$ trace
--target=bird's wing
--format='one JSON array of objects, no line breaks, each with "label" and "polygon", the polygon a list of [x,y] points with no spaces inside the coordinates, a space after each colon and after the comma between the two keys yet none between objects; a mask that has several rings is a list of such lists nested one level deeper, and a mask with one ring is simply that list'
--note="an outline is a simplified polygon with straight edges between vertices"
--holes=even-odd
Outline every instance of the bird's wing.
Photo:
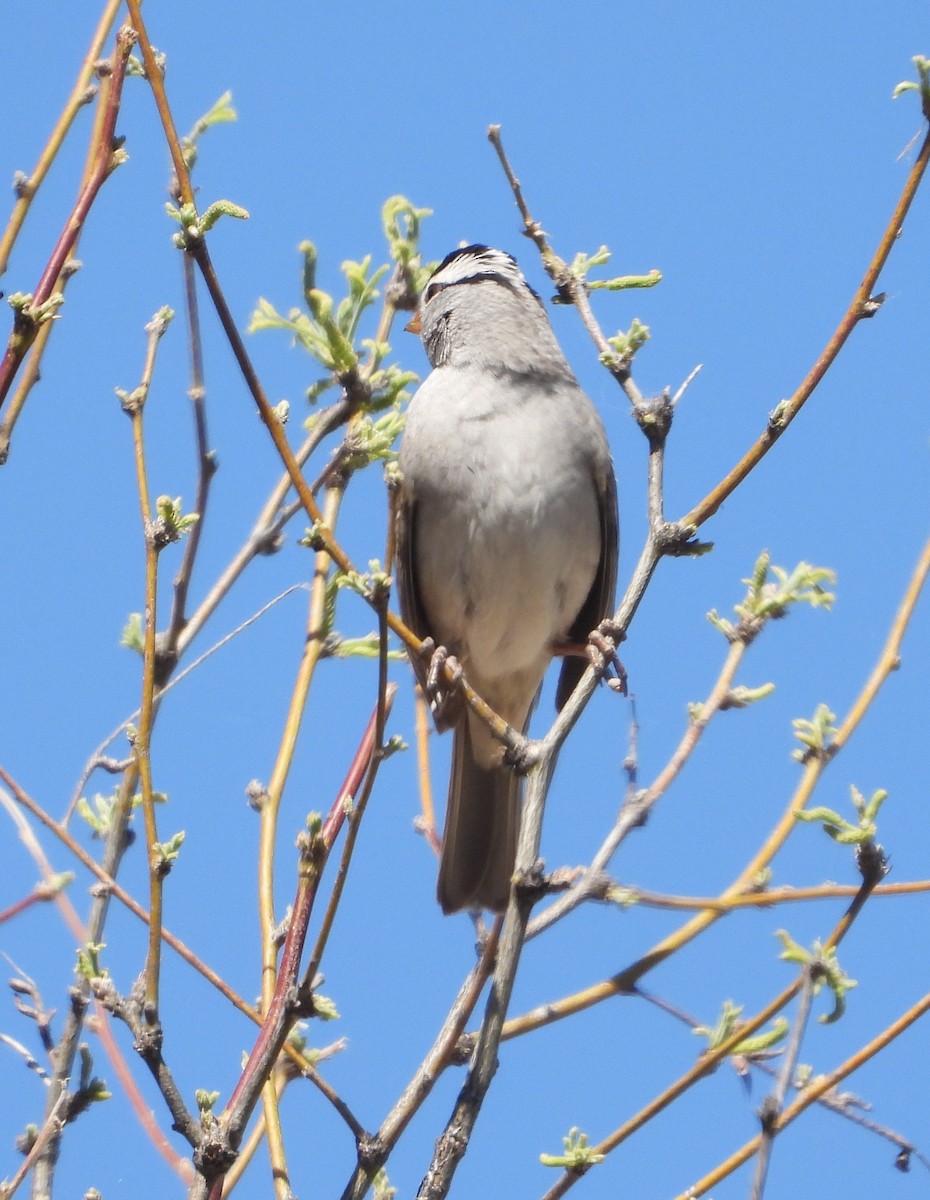
[{"label": "bird's wing", "polygon": [[[595,482],[598,494],[598,505],[600,521],[601,551],[597,572],[587,597],[569,631],[569,641],[584,644],[590,634],[602,620],[612,614],[614,606],[619,542],[619,524],[616,482],[612,466],[608,458],[606,468]],[[557,686],[556,705],[561,710],[579,681],[588,664],[586,659],[576,656],[565,656]]]},{"label": "bird's wing", "polygon": [[[402,491],[396,510],[395,521],[395,573],[402,620],[422,641],[431,636],[431,627],[417,583],[416,556],[416,533],[417,501]],[[443,693],[439,704],[434,704],[428,685],[430,662],[429,656],[418,654],[408,648],[408,653],[417,681],[430,701],[437,730],[441,732],[455,725],[462,716],[463,708],[461,697],[456,690]]]},{"label": "bird's wing", "polygon": [[[416,503],[413,498],[402,491],[396,508],[395,521],[395,575],[402,619],[407,626],[422,640],[429,636],[429,630],[418,587],[414,560]],[[423,657],[411,654],[411,661],[419,683],[425,688],[427,672],[427,664]]]}]

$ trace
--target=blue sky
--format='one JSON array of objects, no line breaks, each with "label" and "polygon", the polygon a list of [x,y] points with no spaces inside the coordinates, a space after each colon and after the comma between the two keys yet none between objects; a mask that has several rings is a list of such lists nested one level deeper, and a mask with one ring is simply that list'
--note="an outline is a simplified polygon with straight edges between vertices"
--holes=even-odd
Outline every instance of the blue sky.
[{"label": "blue sky", "polygon": [[[423,252],[435,260],[464,239],[509,249],[544,296],[551,294],[484,131],[497,121],[531,207],[564,257],[607,243],[617,272],[663,271],[658,289],[594,300],[608,333],[639,317],[654,335],[635,363],[641,389],[676,388],[698,362],[705,366],[678,409],[667,458],[667,515],[683,515],[736,461],[816,358],[857,286],[902,187],[922,131],[916,99],[890,94],[930,45],[923,3],[798,4],[499,5],[193,6],[168,0],[145,8],[152,40],[168,55],[167,91],[182,131],[229,88],[240,119],[207,135],[196,177],[203,204],[224,196],[250,210],[248,223],[220,222],[210,247],[233,312],[244,329],[260,295],[284,310],[300,301],[300,240],[317,243],[320,286],[337,291],[341,260],[382,254],[379,208],[395,192],[435,211],[424,227]],[[799,420],[703,532],[714,554],[662,563],[623,650],[640,717],[640,780],[650,782],[680,737],[688,703],[707,694],[726,651],[704,614],[730,608],[761,549],[787,567],[803,558],[838,572],[834,612],[796,612],[753,646],[740,682],[778,684],[764,705],[720,717],[679,782],[613,864],[621,880],[663,892],[715,894],[734,878],[780,814],[796,780],[790,722],[825,702],[842,715],[871,670],[928,531],[926,333],[930,205],[920,193],[880,285],[889,299],[875,320],[863,323]],[[180,266],[164,211],[168,158],[147,87],[131,79],[119,123],[130,158],[106,185],[80,246],[83,261],[0,480],[0,576],[3,580],[0,761],[50,811],[60,814],[92,748],[138,705],[138,660],[117,644],[127,614],[142,607],[143,563],[129,430],[112,390],[139,382],[146,322],[163,303],[182,311]],[[167,923],[249,998],[258,991],[254,816],[243,801],[247,782],[268,777],[301,643],[306,602],[297,592],[191,676],[160,714],[154,747],[156,785],[171,796],[160,827],[188,837],[167,889]],[[367,1125],[375,1128],[419,1061],[473,957],[468,919],[442,917],[434,901],[435,863],[411,826],[418,809],[412,753],[388,762],[368,816],[325,977],[343,1020],[311,1035],[350,1039],[326,1073]],[[575,1124],[600,1139],[692,1063],[698,1042],[680,1025],[642,1002],[624,998],[507,1046],[453,1196],[540,1196],[554,1179],[537,1161]],[[850,785],[890,791],[879,829],[897,880],[927,878],[930,839],[925,758],[930,621],[925,599],[905,643],[903,660],[849,748],[830,766],[817,802],[845,807]],[[578,1196],[673,1197],[756,1131],[764,1079],[749,1094],[725,1067],[579,1185]],[[791,979],[771,931],[784,924],[800,942],[827,935],[842,908],[838,901],[731,917],[645,981],[649,989],[708,1024],[728,997],[754,1011]],[[926,899],[873,900],[845,944],[841,960],[859,984],[839,1025],[812,1027],[801,1060],[828,1071],[928,990]],[[279,468],[208,306],[203,303],[210,439],[221,460],[192,593],[196,603],[245,537]],[[3,170],[30,169],[67,93],[96,21],[95,5],[18,6],[0,50],[7,94],[0,146]],[[550,865],[585,862],[606,832],[622,794],[628,706],[602,689],[563,753],[546,820],[543,851]],[[899,1176],[890,1147],[828,1113],[813,1112],[776,1144],[768,1196],[910,1197],[926,1190],[921,1167]],[[374,698],[371,664],[324,664],[285,799],[279,857],[281,911],[291,894],[291,840],[309,809],[327,808]],[[640,908],[581,912],[527,950],[512,1009],[517,1013],[618,971],[680,922],[677,916]],[[166,1054],[188,1099],[196,1086],[230,1092],[253,1031],[170,955],[166,959]],[[97,1185],[107,1199],[182,1193],[119,1101],[86,1115],[67,1137],[58,1180],[63,1195]],[[618,467],[624,583],[644,537],[645,443],[571,310],[554,309],[552,322],[577,374],[603,414]],[[186,350],[180,318],[164,343],[146,418],[153,493],[194,496]],[[919,1141],[927,1135],[928,1028],[917,1026],[848,1084],[874,1105],[873,1118]],[[284,1104],[297,1194],[338,1195],[354,1159],[351,1140],[314,1093],[295,1087]],[[72,202],[90,126],[86,110],[35,205],[2,285],[7,293],[33,288]],[[74,946],[52,910],[38,907],[0,930],[0,948],[41,983],[46,1001],[63,1013]],[[280,554],[254,563],[197,645],[201,651],[310,570],[296,521]],[[450,1071],[388,1166],[401,1197],[414,1195],[461,1079]],[[855,882],[851,856],[805,826],[774,864],[777,883]],[[269,396],[290,399],[295,439],[314,365],[278,335],[248,339]],[[353,481],[339,535],[357,563],[384,555],[384,494],[379,471]],[[41,1084],[0,1046],[0,1116],[5,1144],[42,1109]],[[125,990],[143,963],[144,939],[132,919],[113,911],[108,962]],[[32,886],[36,869],[8,825],[1,908]],[[413,740],[408,670],[404,664],[392,730]],[[347,594],[337,624],[351,635],[371,628],[369,611]],[[397,329],[392,356],[423,374],[419,342]],[[144,893],[144,860],[137,847],[125,864],[125,883]],[[436,793],[444,794],[448,744],[433,738]],[[262,1154],[240,1194],[270,1194]],[[714,1189],[716,1200],[747,1194],[745,1171]],[[31,1031],[7,1008],[0,1028],[26,1041]],[[65,851],[42,839],[57,869],[70,867]],[[179,558],[162,558],[165,598]],[[547,691],[535,727],[552,711]],[[85,877],[72,891],[83,911]],[[0,1177],[16,1168],[7,1148]]]}]

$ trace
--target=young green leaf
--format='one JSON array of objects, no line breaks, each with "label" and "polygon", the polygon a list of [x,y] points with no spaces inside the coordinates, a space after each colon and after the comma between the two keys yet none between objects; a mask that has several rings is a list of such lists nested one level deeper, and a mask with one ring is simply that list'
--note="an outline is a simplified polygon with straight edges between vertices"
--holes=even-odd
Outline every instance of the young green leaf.
[{"label": "young green leaf", "polygon": [[596,1153],[589,1143],[588,1136],[580,1131],[577,1127],[572,1127],[567,1136],[563,1138],[564,1153],[560,1155],[539,1154],[541,1165],[578,1171],[583,1171],[603,1161],[605,1156],[601,1153]]}]

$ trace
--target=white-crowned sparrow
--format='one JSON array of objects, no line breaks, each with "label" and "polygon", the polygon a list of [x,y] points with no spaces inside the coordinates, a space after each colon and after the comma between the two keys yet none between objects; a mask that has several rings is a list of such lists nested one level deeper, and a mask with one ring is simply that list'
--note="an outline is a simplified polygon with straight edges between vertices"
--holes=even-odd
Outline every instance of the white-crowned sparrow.
[{"label": "white-crowned sparrow", "polygon": [[[410,327],[420,332],[432,370],[411,401],[399,457],[402,479],[398,509],[396,568],[403,619],[422,639],[428,636],[458,659],[470,684],[511,726],[524,731],[548,664],[560,643],[584,644],[590,632],[612,611],[617,559],[618,527],[616,488],[606,436],[597,412],[577,382],[560,349],[542,303],[508,253],[473,244],[448,255],[431,276]],[[519,812],[519,779],[502,761],[503,747],[452,693],[436,714],[438,728],[455,727],[452,766],[437,898],[445,912],[485,907],[498,912],[506,906],[514,864]],[[563,705],[586,666],[583,656],[564,658],[556,702]],[[413,662],[422,683],[428,666],[421,658]]]}]

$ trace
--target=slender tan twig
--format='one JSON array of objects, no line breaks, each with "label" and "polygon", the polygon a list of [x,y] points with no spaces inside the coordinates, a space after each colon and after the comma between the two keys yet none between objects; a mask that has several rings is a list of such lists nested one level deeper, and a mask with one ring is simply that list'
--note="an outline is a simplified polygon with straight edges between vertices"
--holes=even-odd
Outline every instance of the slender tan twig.
[{"label": "slender tan twig", "polygon": [[451,1116],[437,1142],[434,1154],[417,1194],[419,1200],[439,1200],[447,1195],[456,1169],[467,1148],[480,1110],[497,1068],[499,1047],[522,950],[530,911],[534,898],[531,882],[537,860],[545,802],[555,762],[555,750],[545,754],[535,763],[528,776],[525,803],[519,834],[515,870],[516,884],[512,888],[490,991],[483,1021],[479,1029],[474,1054]]},{"label": "slender tan twig", "polygon": [[799,412],[836,359],[853,330],[861,320],[872,317],[885,297],[874,297],[873,292],[894,244],[901,232],[908,212],[930,159],[930,132],[928,132],[909,174],[900,198],[862,280],[847,310],[826,346],[792,397],[780,403],[770,416],[766,429],[720,483],[682,518],[680,524],[691,529],[697,529],[713,515],[769,450]]},{"label": "slender tan twig", "polygon": [[[46,828],[55,835],[76,859],[97,878],[101,885],[101,894],[113,897],[145,924],[149,924],[149,914],[104,868],[93,859],[73,837],[65,826],[50,816],[15,780],[1,765],[0,778],[8,787],[19,805],[26,809]],[[254,1008],[235,993],[225,982],[164,925],[162,931],[163,939],[179,956],[199,973],[242,1013],[260,1025],[261,1018]],[[76,937],[79,942],[87,940],[85,931],[78,920]],[[0,791],[0,803],[3,795]]]},{"label": "slender tan twig", "polygon": [[679,387],[671,398],[672,409],[676,408],[691,384],[703,368],[703,364],[698,364],[692,370]]},{"label": "slender tan twig", "polygon": [[158,557],[160,550],[159,534],[152,513],[146,465],[143,429],[143,414],[152,379],[158,345],[167,328],[168,314],[162,309],[147,326],[148,339],[146,357],[139,387],[122,402],[132,422],[132,434],[145,552],[145,607],[142,688],[139,725],[132,746],[141,787],[149,871],[150,911],[148,945],[145,969],[144,1019],[154,1028],[158,1023],[159,985],[161,952],[162,895],[166,864],[159,850],[150,758],[151,738],[155,714]]},{"label": "slender tan twig", "polygon": [[[805,807],[825,769],[858,726],[890,673],[898,666],[902,641],[930,567],[930,543],[929,539],[923,549],[875,668],[856,698],[829,747],[821,753],[810,757],[804,766],[801,778],[780,819],[762,846],[735,880],[721,893],[721,900],[726,901],[754,888],[756,882],[795,827],[798,813]],[[703,911],[658,943],[634,963],[607,979],[507,1022],[502,1033],[503,1039],[518,1036],[587,1008],[613,996],[628,993],[645,974],[696,937],[723,915],[720,909]]]},{"label": "slender tan twig", "polygon": [[48,1080],[48,1073],[25,1045],[5,1033],[0,1033],[0,1044],[4,1045],[19,1055],[28,1070],[35,1073],[40,1080]]},{"label": "slender tan twig", "polygon": [[[272,552],[284,526],[293,514],[288,510],[282,511],[282,502],[290,487],[290,476],[285,472],[270,493],[248,537],[207,593],[194,612],[186,621],[177,639],[176,650],[178,657],[182,656],[245,569],[257,556]],[[320,414],[312,430],[296,453],[298,464],[302,466],[327,435],[347,420],[351,410],[349,402],[344,398]]]},{"label": "slender tan twig", "polygon": [[[355,568],[324,522],[312,491],[305,478],[282,425],[266,395],[229,307],[210,257],[205,238],[198,236],[189,241],[187,248],[201,272],[228,342],[261,418],[285,467],[303,508],[314,527],[315,538],[342,572],[351,573]],[[184,203],[194,205],[194,195],[183,153],[161,78],[141,15],[139,0],[127,0],[133,24],[138,36],[150,82],[178,180],[179,196]],[[489,728],[497,739],[518,756],[526,753],[527,740],[521,733],[513,729],[463,680],[455,680],[464,701]],[[425,653],[428,648],[395,613],[389,611],[387,618],[391,630],[415,653]]]},{"label": "slender tan twig", "polygon": [[[142,1096],[126,1062],[125,1057],[111,1034],[107,1013],[100,1004],[95,1002],[95,1031],[122,1085],[129,1104],[151,1142],[172,1168],[184,1176],[186,1172],[186,1160],[180,1158],[164,1137],[147,1102]],[[53,868],[24,815],[16,805],[32,810],[23,801],[23,794],[0,768],[0,775],[11,788],[12,796],[0,787],[0,802],[17,828],[20,837],[54,894],[60,914],[78,946],[87,943],[87,931],[67,896],[58,897],[61,888],[54,885],[60,876]],[[59,1099],[68,1097],[67,1088],[61,1089]],[[0,1186],[0,1200],[4,1194]]]},{"label": "slender tan twig", "polygon": [[736,674],[748,648],[746,643],[737,641],[730,644],[724,665],[708,696],[691,719],[679,743],[668,762],[650,786],[644,792],[636,794],[621,807],[617,821],[593,857],[583,876],[571,889],[531,921],[527,936],[535,937],[575,908],[594,893],[614,853],[631,830],[641,824],[648,813],[675,780],[696,748],[707,726],[730,695]]},{"label": "slender tan twig", "polygon": [[[89,981],[82,975],[74,983],[74,1000],[69,1006],[64,1028],[54,1050],[54,1075],[46,1096],[46,1115],[55,1105],[60,1094],[67,1091],[73,1072],[87,1005],[90,999]],[[134,763],[124,773],[107,830],[101,868],[106,877],[113,878],[117,873],[128,844],[127,829],[138,782],[138,773]],[[60,1135],[55,1134],[36,1163],[35,1170],[34,1195],[51,1196],[53,1188],[54,1173],[58,1159]],[[83,944],[97,944],[102,941],[109,905],[109,892],[102,890],[95,894],[83,930]],[[11,783],[5,773],[0,772],[0,777]],[[14,794],[21,803],[21,796],[14,788]]]},{"label": "slender tan twig", "polygon": [[[326,525],[311,489],[303,475],[283,428],[266,396],[229,308],[203,238],[194,241],[190,249],[203,275],[225,334],[260,415],[284,464],[296,492],[307,515],[314,524],[314,538],[327,552],[341,571],[347,574],[355,573],[353,564]],[[522,734],[511,727],[462,679],[456,683],[466,704],[489,728],[496,738],[518,755],[525,752],[527,743]],[[395,613],[389,612],[386,617],[390,628],[415,653],[425,653],[428,648]]]},{"label": "slender tan twig", "polygon": [[[805,887],[787,886],[760,890],[729,897],[712,897],[669,895],[647,891],[632,885],[613,885],[610,889],[617,896],[609,895],[610,899],[670,910],[715,910],[726,913],[746,908],[767,908],[786,903],[853,897],[859,891],[855,885],[823,884]],[[872,892],[873,898],[930,893],[930,879],[878,885]]]},{"label": "slender tan twig", "polygon": [[[271,492],[258,517],[248,538],[185,625],[178,639],[179,658],[247,565],[258,555],[272,552],[281,536],[283,529],[303,506],[299,501],[285,505],[284,500],[291,487],[291,476],[286,471]],[[317,413],[310,431],[295,455],[298,465],[302,467],[327,436],[349,420],[357,410],[357,402],[347,389],[334,404]],[[373,343],[387,341],[397,309],[391,300],[388,286]],[[329,485],[334,459],[310,488],[315,496],[321,486]],[[359,374],[367,382],[375,367],[374,350]]]},{"label": "slender tan twig", "polygon": [[29,1150],[19,1167],[9,1181],[0,1182],[0,1200],[11,1200],[22,1184],[40,1160],[47,1152],[50,1144],[59,1139],[65,1122],[65,1113],[69,1098],[67,1092],[61,1092],[56,1098]]},{"label": "slender tan twig", "polygon": [[[0,423],[0,466],[7,460],[14,428],[33,388],[39,380],[43,358],[53,331],[57,323],[53,321],[45,321],[41,325],[29,352],[15,389]],[[92,176],[102,141],[104,123],[107,117],[106,94],[95,107],[93,124],[78,193],[79,199]],[[52,290],[64,296],[70,281],[81,264],[77,257],[79,240],[83,229],[79,230]],[[105,22],[108,31],[114,21],[118,5],[111,0],[109,21],[104,18],[98,31],[99,36]],[[90,87],[86,93],[88,100],[96,89]]]},{"label": "slender tan twig", "polygon": [[4,401],[15,377],[42,324],[51,317],[51,312],[44,312],[53,299],[53,289],[72,251],[79,233],[103,184],[122,159],[113,149],[113,140],[128,59],[135,38],[130,29],[123,27],[117,36],[112,70],[101,93],[101,101],[106,111],[101,126],[94,168],[84,186],[33,292],[29,305],[18,310],[7,346],[0,364],[0,407]]},{"label": "slender tan twig", "polygon": [[[896,1147],[900,1155],[914,1158],[930,1172],[930,1159],[917,1148],[912,1140],[866,1116],[862,1110],[870,1107],[865,1101],[848,1092],[840,1093],[834,1090],[821,1095],[818,1104],[835,1115],[889,1142]],[[733,1066],[742,1078],[750,1069],[776,1079],[780,1073],[771,1062],[765,1060],[770,1052],[745,1054],[739,1052],[733,1056]],[[697,1030],[699,1025],[697,1020],[662,998],[637,987],[635,994],[683,1023],[692,1030]],[[800,1093],[806,1085],[795,1074],[790,1083],[795,1093]],[[877,887],[871,891],[870,900],[879,892]]]},{"label": "slender tan twig", "polygon": [[[698,1058],[694,1065],[610,1135],[592,1148],[592,1153],[606,1155],[610,1153],[676,1100],[695,1083],[714,1071],[721,1062],[746,1038],[752,1036],[781,1011],[795,994],[796,984],[783,991],[750,1020],[741,1023],[737,1029],[718,1045],[708,1050]],[[541,1200],[559,1200],[583,1175],[577,1171],[566,1171],[545,1194]]]},{"label": "slender tan twig", "polygon": [[[114,897],[141,921],[149,924],[149,914],[119,883],[78,844],[65,826],[53,818],[0,766],[0,779],[8,786],[16,801],[62,842],[74,857],[100,881],[100,898]],[[262,1025],[262,1015],[231,988],[221,976],[206,964],[175,935],[163,926],[162,939],[190,966],[212,985],[234,1007],[258,1026]],[[285,1047],[285,1052],[301,1074],[313,1083],[339,1112],[357,1138],[363,1128],[341,1099],[304,1056],[289,1042]],[[76,913],[72,909],[63,914],[79,944],[90,940]],[[5,794],[0,789],[0,804]]]},{"label": "slender tan twig", "polygon": [[33,200],[41,186],[79,111],[94,98],[93,81],[96,65],[119,11],[121,0],[108,0],[103,11],[80,69],[73,89],[31,174],[17,185],[17,199],[9,222],[0,239],[0,276],[5,273],[9,263],[10,254],[23,225]]},{"label": "slender tan twig", "polygon": [[[276,920],[274,910],[274,861],[280,805],[291,767],[312,681],[322,648],[325,619],[327,581],[330,568],[329,555],[323,549],[317,553],[311,592],[306,637],[275,761],[262,805],[259,857],[259,909],[262,943],[262,1010],[269,1013],[275,993],[278,949],[275,937]],[[278,1106],[278,1094],[270,1074],[263,1088],[263,1109],[274,1187],[279,1200],[288,1200],[290,1193],[289,1174]],[[324,508],[326,521],[334,527],[344,491],[341,486],[328,491]]]},{"label": "slender tan twig", "polygon": [[[723,480],[682,518],[670,527],[691,534],[712,516],[768,451],[798,413],[835,360],[852,331],[859,322],[875,315],[884,298],[873,296],[875,286],[899,234],[930,159],[930,136],[928,132],[906,182],[903,191],[860,285],[831,339],[793,396],[779,405],[770,417],[765,431]],[[521,187],[502,145],[500,126],[491,125],[487,133],[505,172],[524,224],[524,232],[538,248],[545,268],[565,299],[576,305],[584,323],[606,366],[615,376],[638,413],[649,407],[631,378],[628,361],[618,361],[591,309],[584,281],[573,274],[563,259],[556,255],[540,224],[531,214],[522,193]]]},{"label": "slender tan twig", "polygon": [[875,699],[888,676],[901,665],[900,652],[903,639],[924,585],[930,572],[930,539],[923,549],[895,617],[891,630],[876,664],[865,686],[856,698],[847,715],[838,728],[832,742],[833,753],[846,745]]},{"label": "slender tan twig", "polygon": [[[204,1182],[210,1197],[221,1194],[223,1174],[234,1158],[250,1116],[295,1021],[302,1015],[311,1015],[313,1011],[313,990],[298,987],[298,974],[303,946],[323,867],[345,820],[349,798],[356,794],[372,763],[380,757],[375,735],[379,720],[377,707],[363,735],[343,785],[338,791],[325,821],[315,824],[299,841],[298,885],[281,956],[274,994],[265,1014],[258,1037],[231,1097],[215,1128],[209,1132],[202,1156],[212,1167]],[[385,697],[385,706],[390,703],[390,694]]]},{"label": "slender tan twig", "polygon": [[138,37],[147,79],[153,94],[166,137],[178,186],[179,199],[184,204],[195,204],[195,196],[187,166],[165,90],[163,77],[142,16],[140,0],[127,0],[131,23]]},{"label": "slender tan twig", "polygon": [[576,306],[587,331],[596,346],[604,364],[620,385],[635,410],[641,409],[646,402],[632,377],[629,361],[619,359],[607,340],[593,314],[585,281],[572,273],[567,263],[556,254],[548,240],[541,224],[533,217],[523,196],[522,189],[503,147],[499,124],[488,127],[488,138],[494,148],[505,174],[524,223],[524,233],[537,247],[545,269],[563,298]]},{"label": "slender tan twig", "polygon": [[498,945],[501,922],[497,919],[483,947],[480,959],[465,980],[428,1054],[375,1135],[359,1140],[359,1164],[343,1192],[342,1200],[362,1200],[378,1170],[386,1163],[392,1150],[416,1113],[431,1093],[434,1086],[453,1057],[457,1044],[491,972]]},{"label": "slender tan twig", "polygon": [[[780,1012],[802,989],[806,976],[803,971],[793,982],[752,1018],[739,1022],[738,1026],[718,1044],[705,1050],[690,1069],[607,1137],[592,1148],[592,1154],[604,1156],[609,1154],[701,1080],[711,1073],[748,1038],[752,1036]],[[863,879],[852,902],[825,942],[825,950],[838,946],[875,887],[879,874],[872,874]],[[556,1200],[565,1195],[584,1174],[584,1170],[568,1169],[545,1194],[541,1200]]]},{"label": "slender tan twig", "polygon": [[[267,1006],[273,994],[277,972],[277,948],[274,935],[277,923],[274,907],[274,862],[278,815],[286,781],[292,765],[294,752],[310,686],[321,653],[325,614],[326,592],[330,561],[325,551],[319,551],[316,556],[304,647],[282,733],[280,745],[263,800],[259,868],[259,909],[262,928],[263,953],[262,988],[263,1005]],[[343,496],[342,488],[328,492],[325,505],[327,516],[334,522]]]},{"label": "slender tan twig", "polygon": [[[266,603],[207,649],[185,668],[176,674],[163,686],[158,689],[155,698],[158,704],[165,695],[179,684],[213,655],[233,640],[283,600],[297,591],[306,590],[308,585],[302,582],[290,586]],[[72,793],[68,806],[62,820],[62,826],[67,827],[88,781],[98,767],[104,766],[108,770],[114,770],[113,761],[104,757],[106,750],[117,737],[139,718],[141,710],[137,709],[110,732],[91,754]],[[125,767],[121,761],[114,769],[121,770]]]},{"label": "slender tan twig", "polygon": [[795,1014],[790,1037],[783,1054],[774,1091],[767,1096],[762,1107],[762,1130],[756,1162],[756,1168],[750,1194],[750,1200],[762,1200],[775,1140],[774,1118],[782,1111],[787,1094],[795,1073],[803,1039],[810,1017],[814,992],[814,975],[812,965],[807,965],[803,971],[797,1010]]},{"label": "slender tan twig", "polygon": [[[929,992],[871,1041],[829,1073],[815,1078],[801,1093],[774,1121],[774,1132],[780,1133],[808,1108],[833,1089],[854,1071],[875,1056],[915,1022],[930,1011],[930,994]],[[696,1200],[746,1162],[757,1152],[762,1135],[758,1134],[676,1198],[676,1200]]]},{"label": "slender tan twig", "polygon": [[[228,1172],[223,1182],[222,1194],[224,1198],[232,1194],[245,1172],[252,1162],[265,1137],[265,1116],[263,1111],[255,1121],[247,1137],[240,1148],[238,1157]],[[275,1087],[277,1101],[279,1104],[289,1080],[282,1064],[279,1063],[273,1072],[270,1082]]]}]

